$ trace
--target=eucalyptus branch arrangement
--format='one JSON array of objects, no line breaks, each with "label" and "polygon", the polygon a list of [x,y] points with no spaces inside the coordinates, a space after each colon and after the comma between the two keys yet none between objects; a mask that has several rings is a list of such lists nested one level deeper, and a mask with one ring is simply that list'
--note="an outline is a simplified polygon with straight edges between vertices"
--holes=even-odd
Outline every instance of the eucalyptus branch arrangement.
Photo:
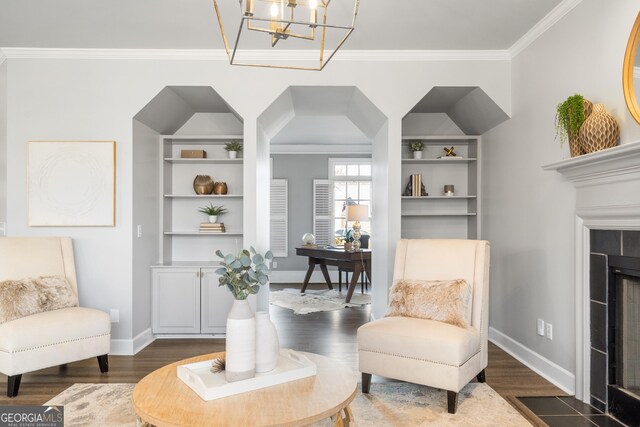
[{"label": "eucalyptus branch arrangement", "polygon": [[585,101],[583,95],[576,94],[569,97],[563,102],[557,105],[555,121],[556,138],[560,139],[561,147],[565,140],[570,139],[578,138],[580,128],[586,119],[585,114],[584,103]]},{"label": "eucalyptus branch arrangement", "polygon": [[224,260],[220,262],[221,268],[216,269],[216,274],[220,274],[219,281],[219,286],[227,286],[236,300],[245,300],[249,295],[258,293],[260,286],[268,282],[271,272],[266,262],[273,260],[273,253],[269,250],[264,255],[258,254],[252,246],[248,252],[245,248],[237,255],[229,254],[225,255],[219,250],[216,251],[216,255]]}]

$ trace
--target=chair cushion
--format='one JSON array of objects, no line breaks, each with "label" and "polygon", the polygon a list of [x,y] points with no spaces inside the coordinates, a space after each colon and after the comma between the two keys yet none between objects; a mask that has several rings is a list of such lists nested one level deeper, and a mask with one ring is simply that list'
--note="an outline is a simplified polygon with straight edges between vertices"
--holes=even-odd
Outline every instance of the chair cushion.
[{"label": "chair cushion", "polygon": [[363,351],[375,352],[459,367],[480,351],[480,333],[475,327],[462,328],[438,321],[406,317],[387,317],[366,324],[360,327],[357,332],[358,350]]},{"label": "chair cushion", "polygon": [[409,280],[400,279],[394,282],[390,290],[388,311],[385,316],[401,316],[435,320],[452,324],[461,327],[469,326],[471,315],[470,299],[471,295],[471,286],[464,280],[439,281]]},{"label": "chair cushion", "polygon": [[81,340],[90,337],[110,334],[110,318],[107,313],[93,309],[77,307],[71,307],[32,315],[0,324],[0,351],[12,353],[40,347],[44,347],[62,342]]},{"label": "chair cushion", "polygon": [[66,278],[58,276],[42,276],[17,280],[8,280],[0,282],[0,323],[43,312],[77,306],[78,302],[76,295]]}]

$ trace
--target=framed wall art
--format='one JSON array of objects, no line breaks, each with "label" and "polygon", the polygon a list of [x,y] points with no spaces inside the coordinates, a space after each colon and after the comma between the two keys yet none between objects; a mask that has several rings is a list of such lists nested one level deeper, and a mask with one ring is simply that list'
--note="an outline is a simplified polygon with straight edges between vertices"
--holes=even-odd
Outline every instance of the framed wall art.
[{"label": "framed wall art", "polygon": [[115,226],[115,141],[29,141],[28,147],[28,226]]}]

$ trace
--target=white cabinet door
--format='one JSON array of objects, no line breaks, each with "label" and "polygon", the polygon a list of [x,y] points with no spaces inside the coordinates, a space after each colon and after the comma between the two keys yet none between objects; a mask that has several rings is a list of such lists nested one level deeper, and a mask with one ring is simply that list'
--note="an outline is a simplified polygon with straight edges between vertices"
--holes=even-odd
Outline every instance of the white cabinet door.
[{"label": "white cabinet door", "polygon": [[233,303],[233,298],[232,294],[227,287],[220,287],[218,277],[215,273],[215,269],[210,269],[202,268],[202,296],[201,311],[202,315],[201,324],[201,333],[226,333],[226,319]]},{"label": "white cabinet door", "polygon": [[153,326],[153,333],[200,333],[200,268],[154,268],[152,272]]}]

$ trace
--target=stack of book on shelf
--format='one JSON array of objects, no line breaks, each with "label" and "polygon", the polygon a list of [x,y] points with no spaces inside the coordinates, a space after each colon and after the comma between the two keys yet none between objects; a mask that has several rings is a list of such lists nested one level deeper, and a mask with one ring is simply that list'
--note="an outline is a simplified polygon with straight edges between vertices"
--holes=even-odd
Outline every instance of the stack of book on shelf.
[{"label": "stack of book on shelf", "polygon": [[412,190],[412,194],[410,194],[414,197],[418,197],[421,196],[421,189],[422,185],[421,178],[421,174],[413,174],[412,176],[411,174]]},{"label": "stack of book on shelf", "polygon": [[200,226],[200,233],[224,233],[226,230],[224,224],[225,223],[201,223]]}]

